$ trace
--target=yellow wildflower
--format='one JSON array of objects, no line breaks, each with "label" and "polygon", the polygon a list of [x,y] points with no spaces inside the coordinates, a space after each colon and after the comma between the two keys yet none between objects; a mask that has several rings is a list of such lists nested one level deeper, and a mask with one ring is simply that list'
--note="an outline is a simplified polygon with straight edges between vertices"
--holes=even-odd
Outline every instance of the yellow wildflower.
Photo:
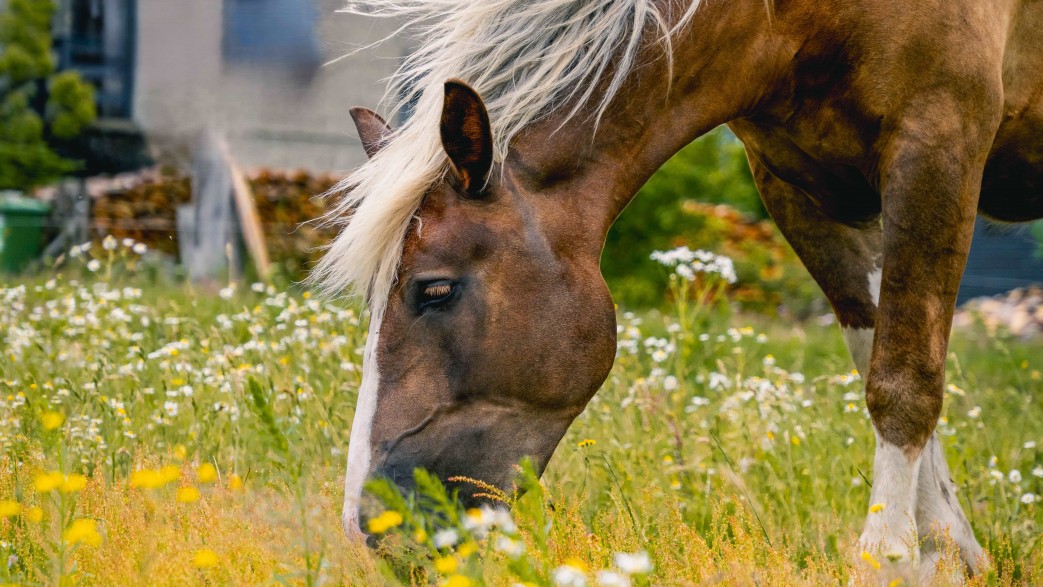
[{"label": "yellow wildflower", "polygon": [[570,557],[564,561],[564,565],[570,566],[581,571],[585,573],[588,571],[588,567],[584,561],[574,557]]},{"label": "yellow wildflower", "polygon": [[27,508],[24,513],[25,518],[30,522],[34,523],[38,523],[42,521],[44,516],[43,508],[36,506],[32,506],[34,507]]},{"label": "yellow wildflower", "polygon": [[143,470],[132,471],[129,482],[132,487],[146,489],[157,489],[161,487],[166,483],[162,475],[158,470],[152,469],[143,469]]},{"label": "yellow wildflower", "polygon": [[197,470],[197,480],[201,483],[213,483],[217,478],[217,470],[215,466],[210,463],[203,463]]},{"label": "yellow wildflower", "polygon": [[34,487],[37,492],[41,493],[45,493],[53,491],[59,487],[65,480],[64,475],[59,471],[52,471],[50,472],[41,474],[36,477],[34,481]]},{"label": "yellow wildflower", "polygon": [[183,444],[179,444],[174,447],[173,451],[173,455],[176,460],[180,461],[184,461],[187,457],[187,449]]},{"label": "yellow wildflower", "polygon": [[595,440],[587,438],[579,442],[577,446],[580,448],[589,447],[587,446],[592,446],[597,443],[596,442]]},{"label": "yellow wildflower", "polygon": [[456,558],[451,556],[443,557],[435,559],[434,566],[437,572],[445,575],[449,575],[455,573],[458,567],[458,562]]},{"label": "yellow wildflower", "polygon": [[395,511],[388,510],[378,516],[368,521],[368,528],[371,533],[376,534],[384,533],[393,528],[402,524],[403,518],[401,514]]},{"label": "yellow wildflower", "polygon": [[235,491],[241,491],[244,487],[244,483],[241,477],[237,474],[233,474],[229,477],[228,486],[229,489]]},{"label": "yellow wildflower", "polygon": [[877,513],[885,509],[886,504],[882,503],[877,503],[870,506],[869,511],[872,513]]},{"label": "yellow wildflower", "polygon": [[860,556],[865,561],[871,566],[878,571],[881,567],[881,565],[872,554],[867,551],[863,551]]},{"label": "yellow wildflower", "polygon": [[904,583],[903,579],[899,578],[895,578],[897,579],[894,579],[888,583],[888,587],[898,587]]},{"label": "yellow wildflower", "polygon": [[10,500],[0,501],[0,517],[13,517],[22,512],[22,505],[16,501]]},{"label": "yellow wildflower", "polygon": [[200,492],[195,486],[186,486],[178,489],[176,493],[176,501],[183,503],[194,503],[200,499]]},{"label": "yellow wildflower", "polygon": [[176,481],[180,479],[180,469],[175,465],[167,465],[159,468],[159,474],[164,484],[167,483]]},{"label": "yellow wildflower", "polygon": [[65,478],[59,488],[62,493],[74,493],[82,490],[86,485],[87,480],[85,476],[80,474],[73,474]]},{"label": "yellow wildflower", "polygon": [[199,568],[213,568],[218,564],[219,560],[217,554],[212,550],[204,548],[196,551],[193,558],[193,565]]},{"label": "yellow wildflower", "polygon": [[70,545],[80,544],[81,543],[96,547],[100,545],[101,541],[101,537],[97,530],[97,524],[95,520],[91,519],[79,519],[74,521],[65,532],[63,536],[64,541]]},{"label": "yellow wildflower", "polygon": [[470,541],[460,545],[457,549],[457,553],[461,556],[466,558],[470,556],[476,552],[478,548],[476,542]]},{"label": "yellow wildflower", "polygon": [[795,435],[791,437],[791,443],[795,446],[799,446],[801,442],[801,440],[797,435],[796,437]]},{"label": "yellow wildflower", "polygon": [[444,584],[444,587],[469,587],[472,585],[472,581],[468,577],[461,575],[453,575],[448,578]]},{"label": "yellow wildflower", "polygon": [[48,411],[41,415],[41,422],[45,430],[54,430],[58,428],[63,424],[65,419],[63,414],[53,411]]},{"label": "yellow wildflower", "polygon": [[421,544],[426,543],[428,536],[427,532],[421,528],[416,530],[413,536],[415,541]]}]

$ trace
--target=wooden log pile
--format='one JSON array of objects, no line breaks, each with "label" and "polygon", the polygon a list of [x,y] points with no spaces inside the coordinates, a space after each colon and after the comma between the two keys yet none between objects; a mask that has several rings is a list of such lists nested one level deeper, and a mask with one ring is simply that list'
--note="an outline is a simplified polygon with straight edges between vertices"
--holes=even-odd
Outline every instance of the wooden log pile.
[{"label": "wooden log pile", "polygon": [[340,178],[330,174],[313,175],[302,171],[289,172],[268,170],[261,170],[249,176],[250,182],[265,237],[269,254],[273,261],[281,263],[284,269],[292,275],[299,275],[314,265],[322,253],[321,248],[337,235],[336,228],[322,227],[317,221],[327,212],[327,201],[319,197],[335,185]]},{"label": "wooden log pile", "polygon": [[170,169],[151,169],[139,173],[122,175],[114,178],[100,178],[87,180],[87,192],[93,199],[91,227],[94,236],[99,239],[110,234],[119,239],[128,238],[147,244],[151,249],[177,255],[176,207],[191,200],[191,190],[189,177]]},{"label": "wooden log pile", "polygon": [[[189,175],[170,169],[156,168],[110,178],[88,179],[87,191],[93,201],[91,226],[93,238],[98,241],[110,234],[120,239],[130,238],[148,245],[150,249],[176,256],[179,250],[176,219],[178,207],[192,200],[192,183]],[[271,260],[281,264],[292,277],[300,277],[322,254],[321,247],[336,235],[336,228],[322,227],[314,221],[326,213],[326,201],[319,197],[339,181],[340,177],[332,174],[313,174],[303,171],[284,171],[262,169],[247,173]]]}]

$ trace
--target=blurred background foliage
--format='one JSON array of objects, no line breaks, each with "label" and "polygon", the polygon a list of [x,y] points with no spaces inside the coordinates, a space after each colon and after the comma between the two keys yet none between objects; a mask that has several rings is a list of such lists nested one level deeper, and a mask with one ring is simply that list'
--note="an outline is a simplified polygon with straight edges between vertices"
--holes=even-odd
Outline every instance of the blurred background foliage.
[{"label": "blurred background foliage", "polygon": [[651,252],[682,246],[705,249],[732,257],[739,280],[729,288],[728,296],[744,310],[773,315],[782,314],[802,318],[828,310],[819,290],[770,220],[756,190],[741,142],[723,125],[692,143],[672,158],[651,178],[617,220],[610,233],[602,256],[603,273],[617,301],[627,307],[648,307],[663,304],[669,272],[648,258]]},{"label": "blurred background foliage", "polygon": [[53,0],[11,0],[0,4],[0,188],[27,191],[60,178],[78,169],[79,163],[61,156],[57,149],[83,132],[96,118],[94,89],[75,72],[69,71],[57,73],[52,48],[51,24],[56,7]]}]

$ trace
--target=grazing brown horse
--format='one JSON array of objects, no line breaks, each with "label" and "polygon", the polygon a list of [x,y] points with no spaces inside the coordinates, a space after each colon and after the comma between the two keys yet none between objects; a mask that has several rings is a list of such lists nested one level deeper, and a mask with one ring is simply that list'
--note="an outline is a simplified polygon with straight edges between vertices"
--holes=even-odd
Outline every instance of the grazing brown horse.
[{"label": "grazing brown horse", "polygon": [[509,488],[514,463],[529,455],[542,471],[563,434],[607,376],[616,351],[613,303],[599,270],[600,253],[611,223],[650,175],[683,146],[723,122],[743,141],[765,206],[833,305],[857,367],[866,377],[866,400],[878,440],[870,502],[886,508],[867,517],[860,546],[928,577],[935,571],[942,534],[952,537],[971,573],[987,563],[959,504],[935,428],[942,404],[945,360],[955,302],[977,212],[1008,222],[1043,217],[1043,3],[1038,0],[871,0],[681,1],[673,0],[393,0],[351,9],[410,20],[421,32],[421,47],[402,67],[393,91],[414,105],[413,115],[395,132],[369,110],[352,111],[370,160],[344,183],[339,213],[349,219],[315,275],[332,289],[351,288],[368,296],[373,315],[348,462],[344,518],[348,533],[358,534],[363,480],[382,475],[409,489],[415,466],[442,476],[464,475]]}]

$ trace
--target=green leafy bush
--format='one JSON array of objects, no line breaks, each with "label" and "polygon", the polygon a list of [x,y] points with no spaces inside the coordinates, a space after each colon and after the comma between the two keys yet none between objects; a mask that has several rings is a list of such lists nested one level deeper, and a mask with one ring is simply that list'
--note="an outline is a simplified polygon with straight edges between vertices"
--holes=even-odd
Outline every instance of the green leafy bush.
[{"label": "green leafy bush", "polygon": [[619,218],[610,232],[602,258],[603,272],[616,299],[629,306],[655,306],[663,303],[667,274],[662,267],[648,258],[653,251],[685,246],[726,255],[733,259],[738,280],[728,288],[727,295],[743,309],[772,314],[782,311],[800,317],[826,310],[821,294],[793,252],[770,221],[754,185],[742,145],[724,126],[694,142],[669,160],[646,184]]},{"label": "green leafy bush", "polygon": [[[96,119],[93,89],[74,72],[55,73],[55,65],[51,52],[51,24],[56,5],[52,0],[10,0],[0,15],[0,189],[30,190],[34,187],[54,180],[77,169],[78,164],[59,155],[53,148],[53,142],[74,138]],[[47,89],[46,100],[37,100],[37,92]],[[42,113],[33,106],[43,102]]]}]

